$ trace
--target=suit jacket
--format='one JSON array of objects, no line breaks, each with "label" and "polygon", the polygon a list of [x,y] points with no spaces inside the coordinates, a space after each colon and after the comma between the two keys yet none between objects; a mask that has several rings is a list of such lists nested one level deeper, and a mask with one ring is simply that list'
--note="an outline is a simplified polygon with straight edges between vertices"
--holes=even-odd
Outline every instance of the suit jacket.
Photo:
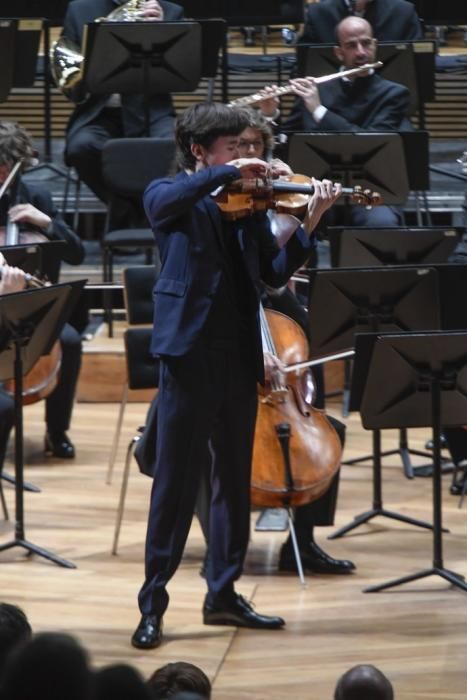
[{"label": "suit jacket", "polygon": [[306,109],[304,101],[300,98],[297,99],[289,117],[283,126],[286,131],[390,131],[410,127],[407,116],[410,95],[406,87],[386,80],[375,74],[357,79],[352,82],[341,80],[325,83],[319,86],[321,102],[329,110],[320,122],[316,123],[311,113]]},{"label": "suit jacket", "polygon": [[[112,0],[72,0],[68,7],[64,21],[63,35],[81,48],[84,26],[97,18],[106,16],[120,4]],[[92,122],[104,107],[110,95],[92,95],[82,104],[77,105],[70,119],[68,130],[69,137],[83,126]],[[129,124],[125,135],[130,136],[142,135],[142,129],[144,118],[144,108],[142,96],[138,95],[127,95],[122,97],[122,116],[124,125]],[[170,95],[161,94],[150,97],[150,111],[151,121],[158,116],[174,114],[172,102]],[[183,18],[183,8],[175,3],[159,0],[164,12],[164,20],[169,21],[175,21]],[[130,128],[135,129],[135,112],[140,114],[141,133],[131,133]]]},{"label": "suit jacket", "polygon": [[[374,36],[380,41],[404,41],[415,40],[423,38],[422,28],[413,4],[404,0],[374,0],[367,5],[364,17],[373,27]],[[321,2],[307,5],[304,29],[298,43],[336,43],[335,29],[338,23],[350,14],[348,6],[344,0],[321,0]]]},{"label": "suit jacket", "polygon": [[[153,292],[155,306],[152,352],[157,355],[181,356],[187,353],[203,330],[220,282],[223,268],[223,224],[219,208],[210,195],[218,187],[239,178],[239,170],[229,164],[207,168],[191,175],[182,172],[172,179],[155,180],[147,188],[144,197],[145,210],[154,232],[161,256],[161,271]],[[265,214],[255,214],[235,222],[235,227],[248,277],[251,282],[251,293],[256,295],[255,304],[250,307],[256,310],[261,286],[260,280],[273,287],[283,286],[296,269],[308,258],[316,243],[300,227],[283,248],[279,249]],[[260,367],[258,362],[258,380],[262,380],[262,362]],[[258,329],[257,319],[252,318],[252,325]]]}]

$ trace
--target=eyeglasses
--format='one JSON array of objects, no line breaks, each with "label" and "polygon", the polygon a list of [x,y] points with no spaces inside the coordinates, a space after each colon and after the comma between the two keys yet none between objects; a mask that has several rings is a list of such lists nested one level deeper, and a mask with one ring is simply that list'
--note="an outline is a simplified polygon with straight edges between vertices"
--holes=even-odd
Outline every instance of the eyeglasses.
[{"label": "eyeglasses", "polygon": [[251,141],[245,140],[239,140],[237,147],[240,150],[248,151],[252,147],[256,151],[261,150],[264,146],[263,141],[260,139]]}]

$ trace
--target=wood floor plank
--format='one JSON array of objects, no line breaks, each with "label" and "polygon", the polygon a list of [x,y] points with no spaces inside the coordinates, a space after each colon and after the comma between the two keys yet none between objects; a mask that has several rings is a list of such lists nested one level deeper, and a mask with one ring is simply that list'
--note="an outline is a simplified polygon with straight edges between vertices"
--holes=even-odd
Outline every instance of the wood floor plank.
[{"label": "wood floor plank", "polygon": [[[128,405],[113,484],[106,486],[105,477],[118,404],[77,404],[71,434],[77,448],[76,461],[43,460],[43,405],[25,408],[26,478],[43,488],[40,494],[25,494],[26,534],[31,541],[75,562],[77,570],[66,570],[35,556],[27,559],[18,548],[0,554],[0,576],[3,599],[23,606],[35,630],[58,629],[73,633],[88,647],[94,666],[129,660],[146,675],[165,662],[183,659],[200,665],[214,682],[214,700],[295,698],[299,700],[324,700],[331,697],[336,678],[352,664],[366,662],[380,666],[394,682],[397,700],[462,700],[466,695],[467,597],[436,576],[375,595],[362,593],[364,587],[431,566],[431,532],[380,517],[338,540],[326,541],[333,528],[320,528],[319,542],[333,556],[353,559],[359,568],[352,576],[307,576],[307,587],[302,589],[296,576],[276,573],[277,559],[285,533],[253,532],[239,591],[252,599],[260,612],[283,614],[288,624],[284,632],[266,632],[202,626],[201,611],[206,586],[198,574],[205,551],[198,523],[194,521],[183,563],[169,587],[171,603],[165,619],[165,643],[157,650],[145,654],[130,647],[129,638],[138,620],[136,597],[143,575],[143,552],[150,481],[132,469],[118,557],[110,553],[125,448],[136,426],[145,421],[145,404]],[[406,480],[397,454],[384,461],[383,492],[386,507],[420,519],[431,520],[431,483],[429,479]],[[445,566],[467,576],[467,504],[461,511],[448,491],[450,475],[443,476],[443,503],[445,522],[451,533],[444,535]],[[371,505],[371,465],[367,463],[343,467],[336,525],[344,524]],[[370,436],[361,429],[358,417],[349,418],[346,457],[359,456],[370,449]],[[411,446],[422,448],[429,431],[410,431]],[[1,542],[12,537],[12,523],[0,521]],[[6,483],[4,489],[10,511],[14,509],[14,489]],[[393,431],[384,432],[384,446],[393,446],[398,435]],[[10,452],[5,470],[13,472]]]}]

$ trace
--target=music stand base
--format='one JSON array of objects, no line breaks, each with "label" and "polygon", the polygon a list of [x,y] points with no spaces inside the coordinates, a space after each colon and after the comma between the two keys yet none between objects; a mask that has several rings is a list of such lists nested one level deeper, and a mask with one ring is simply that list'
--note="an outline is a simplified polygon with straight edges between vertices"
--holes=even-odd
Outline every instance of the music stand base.
[{"label": "music stand base", "polygon": [[[36,493],[41,493],[41,489],[33,484],[28,482],[23,482],[23,490],[26,491]],[[14,477],[9,474],[3,471],[0,476],[2,479],[13,485],[16,485],[16,481]]]},{"label": "music stand base", "polygon": [[[405,476],[410,479],[414,478],[414,476],[424,476],[425,474],[418,473],[417,470],[426,469],[431,469],[433,465],[425,465],[421,467],[414,467],[411,462],[410,455],[413,455],[425,457],[432,457],[432,454],[418,450],[404,447],[381,452],[381,457],[385,457],[399,454],[402,462]],[[342,465],[352,465],[367,461],[374,460],[374,454],[369,454],[363,456],[343,461]],[[446,462],[448,458],[441,458]]]},{"label": "music stand base", "polygon": [[336,531],[327,537],[328,540],[336,539],[340,537],[377,516],[381,516],[397,520],[405,523],[432,530],[433,528],[432,524],[416,519],[382,508],[375,508],[375,507],[359,515],[355,516],[354,520]]},{"label": "music stand base", "polygon": [[434,566],[429,569],[422,570],[414,574],[391,580],[385,583],[373,586],[363,589],[363,592],[376,592],[417,580],[433,575],[438,575],[462,590],[467,591],[467,584],[464,577],[441,566],[439,567]]},{"label": "music stand base", "polygon": [[34,544],[23,538],[16,538],[0,546],[0,552],[10,549],[17,546],[21,547],[27,551],[29,556],[33,554],[36,554],[65,568],[73,569],[77,568],[75,564],[58,556],[51,552]]}]

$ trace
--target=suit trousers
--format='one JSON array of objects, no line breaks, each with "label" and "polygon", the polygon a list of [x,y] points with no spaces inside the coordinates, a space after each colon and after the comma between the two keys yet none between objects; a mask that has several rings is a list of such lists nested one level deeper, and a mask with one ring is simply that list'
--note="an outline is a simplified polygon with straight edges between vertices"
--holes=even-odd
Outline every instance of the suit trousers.
[{"label": "suit trousers", "polygon": [[[68,430],[70,424],[76,387],[80,369],[81,359],[81,338],[77,331],[67,323],[60,334],[60,341],[62,352],[62,359],[58,384],[51,394],[45,400],[46,423],[48,432],[52,434],[59,434]],[[9,437],[12,428],[14,424],[14,398],[0,388],[0,473],[2,469]]]},{"label": "suit trousers", "polygon": [[241,575],[249,538],[251,461],[257,406],[255,366],[237,345],[201,338],[184,357],[161,357],[157,417],[156,463],[147,530],[145,565],[145,581],[138,597],[141,613],[163,615],[168,604],[167,584],[179,565],[191,524],[202,470],[209,450],[211,458],[211,490],[209,548],[207,571],[208,598],[210,602],[232,595],[234,581]]}]

